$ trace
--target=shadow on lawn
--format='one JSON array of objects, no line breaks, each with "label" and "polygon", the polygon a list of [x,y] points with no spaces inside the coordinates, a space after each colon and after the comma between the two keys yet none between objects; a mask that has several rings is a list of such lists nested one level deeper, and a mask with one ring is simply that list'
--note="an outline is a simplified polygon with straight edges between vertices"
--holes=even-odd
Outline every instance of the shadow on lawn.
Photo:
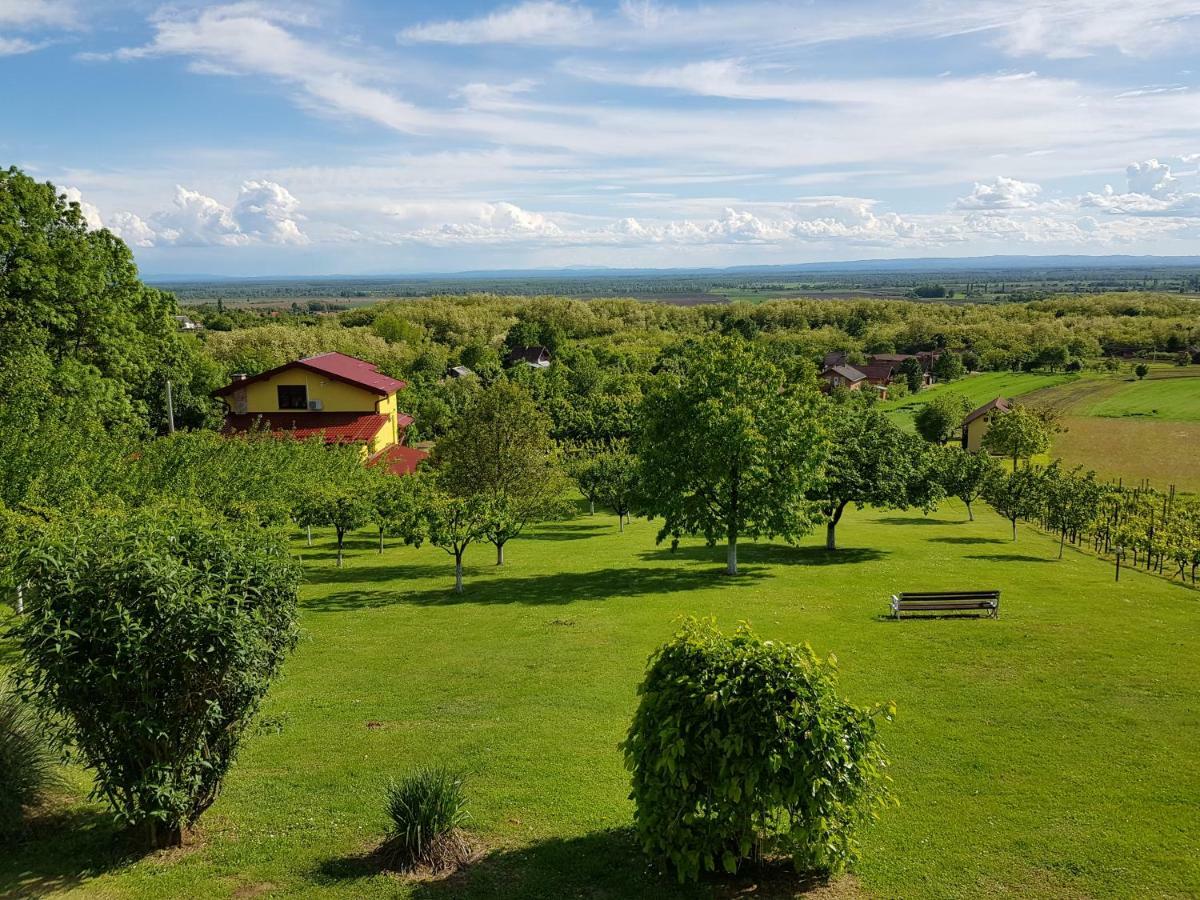
[{"label": "shadow on lawn", "polygon": [[[733,878],[715,877],[687,887],[678,886],[670,875],[657,873],[642,854],[631,828],[599,831],[573,838],[552,838],[521,847],[497,849],[447,877],[411,882],[411,897],[415,900],[449,900],[453,898],[523,898],[553,900],[564,897],[658,898],[729,898],[747,895],[769,898],[794,897],[825,886],[822,880],[797,876],[788,866],[771,866],[748,870]],[[380,872],[374,853],[329,860],[319,866],[316,878],[328,883],[366,879]]]},{"label": "shadow on lawn", "polygon": [[586,572],[568,572],[535,576],[478,578],[469,566],[465,574],[463,595],[453,593],[453,566],[448,562],[444,569],[445,587],[416,591],[360,590],[339,592],[310,600],[304,604],[306,610],[333,611],[380,607],[400,604],[419,605],[491,604],[563,605],[579,601],[589,601],[717,587],[727,590],[749,585],[766,576],[766,572],[756,567],[748,567],[736,578],[721,579],[717,571],[709,569],[651,568],[612,568]]},{"label": "shadow on lawn", "polygon": [[[833,551],[817,546],[796,546],[776,544],[746,543],[738,545],[739,569],[746,565],[753,567],[757,564],[778,565],[808,565],[813,566],[846,565],[880,560],[889,555],[889,551],[867,548],[843,548]],[[693,561],[708,561],[715,564],[723,562],[724,546],[705,547],[701,545],[682,547],[673,550],[667,547],[641,552],[640,557],[647,560],[687,559]]]},{"label": "shadow on lawn", "polygon": [[927,541],[955,545],[1005,544],[1012,542],[996,538],[975,537],[963,536],[952,536],[948,537],[938,537],[928,538]]},{"label": "shadow on lawn", "polygon": [[617,529],[617,524],[587,523],[576,524],[572,523],[560,523],[552,527],[542,528],[527,532],[521,536],[523,540],[560,541],[579,540],[594,537],[596,532],[613,530]]},{"label": "shadow on lawn", "polygon": [[44,812],[30,821],[28,833],[17,839],[5,842],[0,864],[0,897],[35,897],[77,888],[91,878],[132,863],[146,855],[146,851],[136,849],[127,831],[118,826],[112,815],[99,808],[85,807]]},{"label": "shadow on lawn", "polygon": [[936,525],[941,526],[962,524],[962,520],[934,518],[927,516],[892,516],[884,518],[880,518],[876,520],[879,524],[902,526],[915,525],[932,526]]},{"label": "shadow on lawn", "polygon": [[995,554],[979,554],[969,555],[965,558],[996,562],[1047,563],[1057,562],[1057,559],[1035,556],[1024,554],[1007,554],[997,553]]},{"label": "shadow on lawn", "polygon": [[452,561],[443,566],[432,564],[394,564],[388,565],[371,564],[372,560],[377,560],[378,556],[372,557],[347,558],[345,566],[339,569],[334,564],[324,565],[307,573],[309,583],[314,585],[327,584],[370,583],[393,581],[400,583],[409,583],[414,580],[426,579],[444,574],[448,566],[452,577],[453,571]]}]

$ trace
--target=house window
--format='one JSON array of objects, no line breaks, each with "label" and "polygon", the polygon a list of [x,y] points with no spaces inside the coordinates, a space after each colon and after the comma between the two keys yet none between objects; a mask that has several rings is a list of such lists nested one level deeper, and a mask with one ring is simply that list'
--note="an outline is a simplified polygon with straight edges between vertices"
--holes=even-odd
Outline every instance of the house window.
[{"label": "house window", "polygon": [[277,389],[278,395],[278,408],[282,410],[302,410],[307,409],[307,390],[305,385],[279,385]]}]

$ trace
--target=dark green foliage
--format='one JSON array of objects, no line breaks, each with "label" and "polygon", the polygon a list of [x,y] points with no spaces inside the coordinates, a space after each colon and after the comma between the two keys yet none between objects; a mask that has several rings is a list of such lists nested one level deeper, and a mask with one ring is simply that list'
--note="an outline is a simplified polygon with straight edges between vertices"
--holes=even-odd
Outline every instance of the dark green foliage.
[{"label": "dark green foliage", "polygon": [[245,730],[295,639],[298,568],[279,539],[259,528],[219,525],[196,507],[146,509],[79,521],[55,536],[44,537],[22,555],[21,576],[32,588],[26,614],[12,628],[21,652],[19,686],[55,713],[63,741],[72,743],[96,777],[95,794],[109,802],[122,822],[144,829],[151,846],[179,842],[182,827],[192,825],[215,799]]},{"label": "dark green foliage", "polygon": [[910,393],[916,393],[920,391],[924,384],[925,373],[919,360],[911,358],[902,361],[897,372],[904,376],[905,383]]},{"label": "dark green foliage", "polygon": [[983,497],[999,514],[1010,521],[1013,541],[1017,539],[1016,523],[1019,519],[1034,518],[1042,511],[1045,500],[1045,482],[1042,470],[1027,466],[1011,471],[996,469],[984,486]]},{"label": "dark green foliage", "polygon": [[963,376],[966,372],[966,367],[958,354],[946,350],[933,362],[932,373],[939,381],[947,382],[955,380]]},{"label": "dark green foliage", "polygon": [[1144,379],[1149,373],[1149,367],[1143,363],[1139,363],[1134,368],[1134,372],[1137,378],[1140,380]]},{"label": "dark green foliage", "polygon": [[57,754],[47,738],[46,727],[31,705],[12,690],[7,681],[0,679],[0,838],[8,838],[21,829],[24,810],[44,797],[48,791],[61,783]]},{"label": "dark green foliage", "polygon": [[970,402],[961,394],[939,393],[929,402],[920,407],[913,420],[917,431],[927,442],[943,444],[961,434],[963,420],[971,410]]},{"label": "dark green foliage", "polygon": [[892,710],[859,708],[838,695],[835,660],[820,661],[809,647],[759,639],[743,624],[731,638],[719,633],[712,622],[690,619],[676,636],[651,657],[633,722],[622,747],[632,780],[636,828],[646,853],[669,864],[681,881],[696,879],[704,871],[736,872],[745,861],[789,855],[798,870],[840,871],[856,857],[860,827],[874,819],[887,800],[884,754],[876,736],[877,716]]},{"label": "dark green foliage", "polygon": [[467,848],[459,832],[468,820],[463,777],[443,767],[422,768],[387,787],[386,795],[387,811],[392,823],[392,831],[385,849],[391,863],[407,869],[425,865],[435,871],[442,871],[463,861]]}]

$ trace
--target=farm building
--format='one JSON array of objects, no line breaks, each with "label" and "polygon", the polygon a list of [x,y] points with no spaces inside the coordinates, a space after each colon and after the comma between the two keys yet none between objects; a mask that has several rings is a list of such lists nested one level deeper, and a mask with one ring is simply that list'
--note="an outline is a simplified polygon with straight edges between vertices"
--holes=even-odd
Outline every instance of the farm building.
[{"label": "farm building", "polygon": [[844,363],[828,367],[819,374],[823,382],[823,389],[827,392],[837,388],[842,388],[853,391],[860,390],[867,381],[867,376],[856,368]]},{"label": "farm building", "polygon": [[997,413],[1008,412],[1011,408],[1009,401],[1001,397],[997,397],[968,414],[964,419],[962,425],[962,445],[966,450],[977,451],[982,450],[982,441],[990,427],[993,416]]},{"label": "farm building", "polygon": [[533,368],[543,369],[550,367],[551,359],[549,351],[545,346],[537,346],[533,347],[515,347],[505,356],[505,363],[510,366],[523,364]]},{"label": "farm building", "polygon": [[[424,451],[403,447],[405,430],[414,419],[398,409],[397,394],[406,384],[380,372],[374,364],[340,353],[332,352],[301,359],[253,376],[235,375],[230,384],[213,392],[228,405],[223,431],[231,434],[264,428],[278,435],[300,439],[319,436],[328,444],[352,444],[360,447],[365,462],[386,462],[392,468],[415,469],[414,453],[424,457]],[[393,460],[398,448],[406,451]]]}]

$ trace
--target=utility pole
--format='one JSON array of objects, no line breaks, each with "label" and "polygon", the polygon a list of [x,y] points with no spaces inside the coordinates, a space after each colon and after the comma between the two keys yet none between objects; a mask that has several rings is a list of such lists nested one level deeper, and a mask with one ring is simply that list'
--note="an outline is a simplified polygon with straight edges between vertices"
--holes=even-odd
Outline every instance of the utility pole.
[{"label": "utility pole", "polygon": [[169,434],[175,434],[175,426],[172,391],[171,381],[168,379],[166,382],[166,399],[168,422],[168,430]]}]

